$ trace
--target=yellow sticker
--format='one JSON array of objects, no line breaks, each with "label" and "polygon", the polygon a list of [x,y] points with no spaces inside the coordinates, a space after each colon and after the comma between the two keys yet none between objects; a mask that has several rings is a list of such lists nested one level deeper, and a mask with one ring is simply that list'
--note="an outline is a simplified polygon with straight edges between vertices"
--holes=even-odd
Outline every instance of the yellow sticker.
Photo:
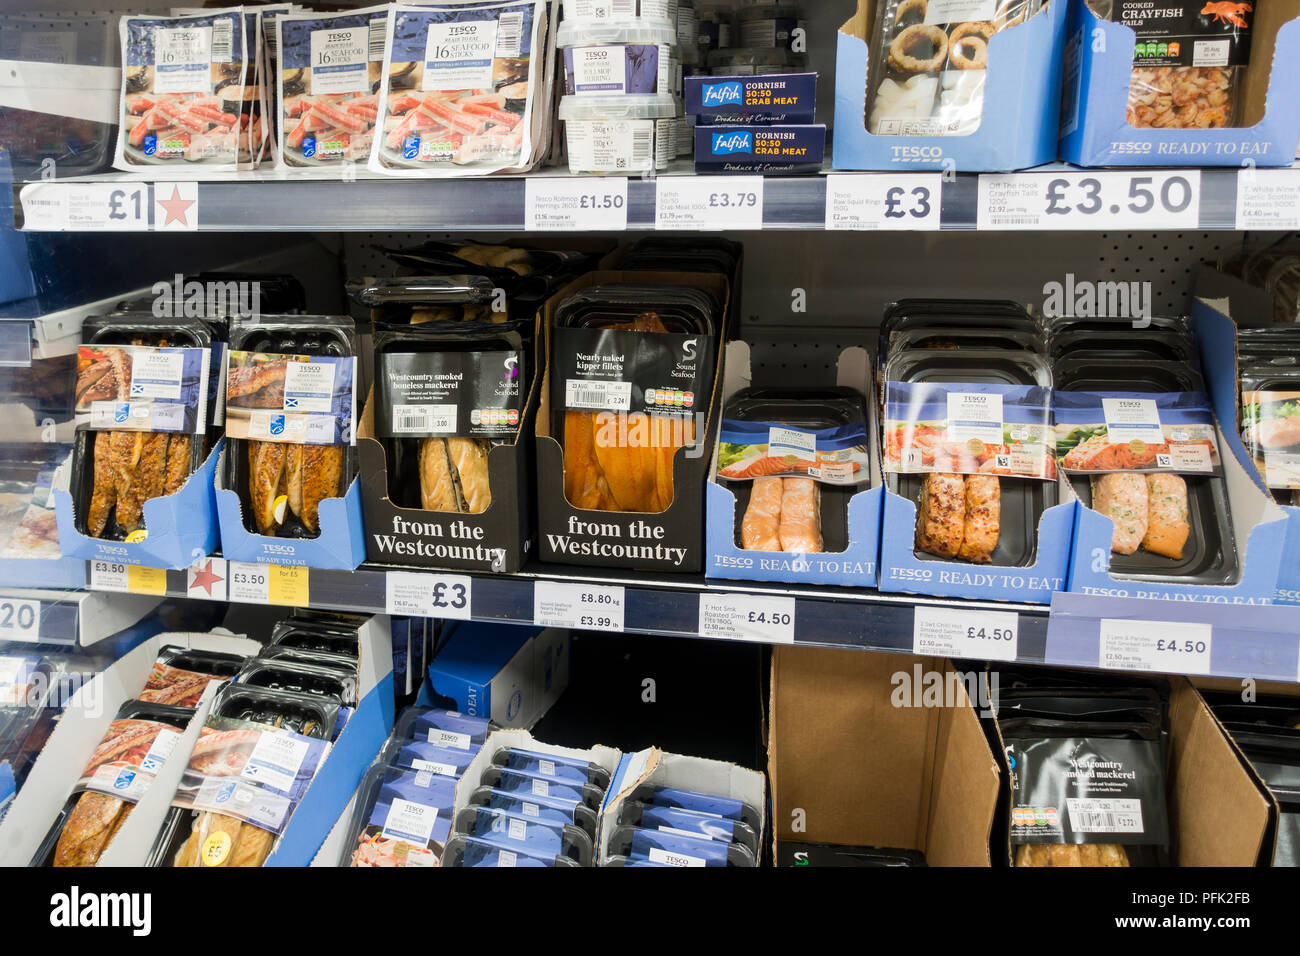
[{"label": "yellow sticker", "polygon": [[131,532],[126,536],[125,541],[127,543],[137,543],[143,541],[148,538],[148,533],[147,529],[138,529]]},{"label": "yellow sticker", "polygon": [[268,565],[268,600],[269,604],[299,607],[309,606],[309,569],[302,567]]},{"label": "yellow sticker", "polygon": [[132,565],[127,567],[127,590],[132,593],[158,595],[166,595],[166,574],[165,570]]},{"label": "yellow sticker", "polygon": [[224,831],[211,832],[205,840],[200,850],[200,861],[202,866],[213,867],[220,866],[226,859],[232,849],[233,843],[231,835]]}]

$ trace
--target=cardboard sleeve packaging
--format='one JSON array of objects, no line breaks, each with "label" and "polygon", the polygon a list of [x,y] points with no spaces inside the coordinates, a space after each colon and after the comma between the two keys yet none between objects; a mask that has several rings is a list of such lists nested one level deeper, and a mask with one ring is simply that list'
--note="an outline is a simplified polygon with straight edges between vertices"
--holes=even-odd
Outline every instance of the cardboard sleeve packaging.
[{"label": "cardboard sleeve packaging", "polygon": [[[265,563],[333,570],[354,570],[365,558],[360,478],[354,478],[343,497],[323,499],[319,506],[320,534],[314,538],[273,537],[250,532],[244,527],[240,497],[235,490],[216,486],[216,502],[223,554],[229,560],[254,563]],[[226,471],[220,464],[216,468],[217,481]]]},{"label": "cardboard sleeve packaging", "polygon": [[[113,541],[86,536],[76,529],[73,500],[68,491],[58,488],[52,490],[61,552],[66,557],[168,569],[185,568],[216,550],[218,539],[218,521],[216,503],[213,491],[215,474],[225,442],[218,442],[201,465],[174,494],[151,499],[143,503],[144,524],[149,534],[139,542]],[[48,580],[40,586],[52,586]]]},{"label": "cardboard sleeve packaging", "polygon": [[[488,453],[489,482],[492,493],[491,503],[482,514],[458,514],[395,506],[388,495],[389,472],[385,448],[374,432],[373,390],[360,419],[357,444],[360,460],[366,558],[369,562],[402,566],[510,573],[519,571],[531,547],[533,489],[531,444],[528,440],[536,416],[543,375],[535,373],[514,443],[493,444]],[[539,369],[537,349],[527,358],[533,369]]]},{"label": "cardboard sleeve packaging", "polygon": [[1239,127],[1211,129],[1170,129],[1136,128],[1127,123],[1127,108],[1136,38],[1132,27],[1099,17],[1087,0],[1073,2],[1063,78],[1060,158],[1081,166],[1244,166],[1287,166],[1294,160],[1300,133],[1300,63],[1300,0],[1267,0],[1254,4],[1250,63],[1244,70]]},{"label": "cardboard sleeve packaging", "polygon": [[[699,286],[713,293],[722,305],[714,379],[703,428],[697,428],[697,446],[678,448],[674,458],[674,502],[659,514],[580,510],[571,506],[564,494],[563,448],[550,433],[551,414],[550,395],[552,369],[549,362],[542,383],[535,427],[537,458],[537,503],[540,558],[546,562],[676,572],[699,572],[703,566],[704,487],[711,461],[722,392],[722,361],[730,311],[727,279],[715,274],[599,271],[580,278],[548,300],[545,309],[545,352],[550,355],[552,330],[557,308],[566,296],[596,284],[625,282]],[[661,556],[590,555],[572,552],[574,546],[591,545],[620,548],[645,548]]]},{"label": "cardboard sleeve packaging", "polygon": [[[805,554],[747,551],[735,545],[735,530],[742,514],[736,493],[717,479],[716,459],[711,457],[706,496],[707,577],[732,579],[867,587],[876,585],[881,506],[884,490],[879,465],[870,358],[864,348],[846,348],[838,360],[836,385],[857,389],[866,401],[869,416],[868,434],[871,463],[870,481],[853,487],[847,506],[848,545],[843,551]],[[723,379],[722,410],[734,394],[752,383],[749,344],[736,340],[727,344]]]},{"label": "cardboard sleeve packaging", "polygon": [[995,34],[988,45],[984,109],[978,130],[967,136],[894,136],[870,134],[866,128],[867,98],[875,93],[866,86],[878,6],[875,0],[858,0],[857,11],[840,29],[837,38],[833,152],[833,168],[847,170],[954,170],[962,172],[998,172],[1032,167],[1056,159],[1061,76],[1068,4],[1053,1],[1025,22]]},{"label": "cardboard sleeve packaging", "polygon": [[[1076,506],[1076,521],[1068,590],[1087,594],[1219,603],[1272,604],[1280,575],[1295,576],[1294,565],[1287,569],[1283,560],[1289,524],[1287,514],[1271,500],[1249,459],[1236,428],[1238,397],[1234,329],[1230,319],[1199,298],[1193,303],[1192,320],[1201,354],[1202,367],[1218,421],[1217,436],[1241,570],[1237,582],[1225,585],[1139,581],[1114,576],[1108,571],[1115,523],[1110,518],[1082,505],[1070,490],[1066,493]],[[1235,426],[1223,428],[1225,420]]]},{"label": "cardboard sleeve packaging", "polygon": [[[1264,788],[1194,687],[1183,677],[1170,677],[1169,724],[1166,787],[1170,829],[1170,864],[1176,866],[1255,866],[1265,848],[1271,804]],[[1014,850],[1009,837],[1010,777],[995,720],[988,721],[991,736],[998,743],[998,760],[1002,769],[1003,791],[1000,800],[1004,813],[996,847],[1000,862],[1010,864]]]},{"label": "cardboard sleeve packaging", "polygon": [[[824,843],[920,850],[931,866],[989,866],[1001,780],[998,759],[992,752],[968,693],[969,686],[944,659],[783,646],[773,650],[770,695],[768,753],[774,843]],[[925,706],[922,683],[937,681],[956,696],[948,706]]]}]

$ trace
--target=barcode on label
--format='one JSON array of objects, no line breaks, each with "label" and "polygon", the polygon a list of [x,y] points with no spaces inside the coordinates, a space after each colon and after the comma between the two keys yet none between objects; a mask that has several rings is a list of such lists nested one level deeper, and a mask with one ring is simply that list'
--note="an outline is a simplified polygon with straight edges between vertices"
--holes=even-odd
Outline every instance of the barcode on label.
[{"label": "barcode on label", "polygon": [[428,420],[427,416],[421,415],[404,415],[399,418],[398,425],[398,430],[403,431],[421,431],[428,429]]},{"label": "barcode on label", "polygon": [[631,402],[631,383],[625,382],[587,381],[583,380],[566,380],[566,409],[585,409],[629,411]]},{"label": "barcode on label", "polygon": [[368,50],[367,57],[370,62],[382,62],[384,58],[386,30],[387,22],[386,18],[370,20],[368,36]]},{"label": "barcode on label", "polygon": [[496,45],[496,58],[519,58],[521,51],[521,47],[523,20],[523,13],[504,13],[499,16]]},{"label": "barcode on label", "polygon": [[1142,816],[1141,801],[1134,799],[1105,799],[1067,798],[1070,828],[1076,833],[1144,833]]},{"label": "barcode on label", "polygon": [[233,19],[223,18],[213,22],[211,38],[210,57],[212,62],[224,63],[233,61]]},{"label": "barcode on label", "polygon": [[653,125],[646,123],[638,123],[634,125],[632,136],[632,152],[633,164],[642,163],[651,159],[653,146]]}]

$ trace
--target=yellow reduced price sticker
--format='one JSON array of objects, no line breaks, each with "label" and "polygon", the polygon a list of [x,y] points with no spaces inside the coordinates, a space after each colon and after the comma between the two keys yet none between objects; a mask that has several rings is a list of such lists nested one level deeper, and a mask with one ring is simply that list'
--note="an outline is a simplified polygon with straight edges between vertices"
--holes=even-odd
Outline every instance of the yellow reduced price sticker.
[{"label": "yellow reduced price sticker", "polygon": [[132,565],[127,567],[127,589],[130,593],[156,595],[166,595],[166,570]]},{"label": "yellow reduced price sticker", "polygon": [[278,605],[304,607],[309,606],[309,568],[294,566],[268,565],[268,603]]}]

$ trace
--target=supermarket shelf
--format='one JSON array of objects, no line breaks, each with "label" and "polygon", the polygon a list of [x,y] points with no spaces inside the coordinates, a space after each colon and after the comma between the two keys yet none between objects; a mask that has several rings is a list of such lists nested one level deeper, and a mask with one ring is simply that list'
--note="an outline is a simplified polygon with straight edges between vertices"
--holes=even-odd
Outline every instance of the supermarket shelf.
[{"label": "supermarket shelf", "polygon": [[[593,611],[562,623],[581,629],[907,653],[933,650],[917,640],[947,626],[958,633],[947,655],[965,659],[1101,667],[1102,629],[1129,621],[1142,630],[1154,620],[1164,645],[1115,668],[1289,681],[1300,681],[1300,618],[1295,608],[1196,604],[1058,594],[1051,607],[1010,603],[947,600],[858,589],[774,585],[708,580],[695,576],[603,571],[555,566],[533,566],[515,575],[418,572],[365,565],[354,571],[292,569],[294,585],[278,592],[291,598],[258,597],[249,603],[303,604],[314,608],[392,613],[515,624],[560,623],[536,618],[538,597],[560,595],[576,608],[586,593]],[[165,572],[167,597],[239,601],[229,577],[272,569],[258,565],[231,565],[216,557],[187,570]],[[721,601],[733,627],[725,633],[701,620],[701,603],[715,607]],[[114,576],[111,568],[99,575],[92,566],[87,572],[92,588]],[[393,602],[400,595],[423,602],[423,612]],[[277,594],[262,581],[263,593]]]},{"label": "supermarket shelf", "polygon": [[113,595],[98,592],[31,589],[0,588],[0,641],[47,645],[88,647],[113,636],[137,623],[161,603],[162,597],[154,595]]},{"label": "supermarket shelf", "polygon": [[[404,179],[379,176],[357,166],[344,170],[261,170],[212,176],[197,184],[197,228],[202,231],[351,231],[410,230],[495,232],[526,229],[526,179],[562,179],[584,181],[596,192],[610,180],[594,177],[575,177],[549,170],[527,177],[491,177],[448,179]],[[1236,230],[1238,177],[1253,175],[1253,170],[1214,168],[1181,171],[1193,183],[1199,178],[1195,223],[1167,217],[1157,208],[1137,222],[1130,215],[1121,223],[1109,215],[1069,216],[1068,229],[1109,230],[1114,228]],[[770,177],[764,180],[762,228],[766,230],[820,230],[825,229],[828,175],[796,177]],[[981,174],[891,173],[831,173],[835,178],[912,186],[923,176],[943,179],[939,223],[908,220],[898,228],[978,229]],[[170,196],[174,183],[142,173],[112,173],[97,176],[15,185],[15,226],[25,228],[23,201],[46,200],[89,183],[124,185],[144,184],[153,200],[147,204],[151,212],[133,225],[118,223],[117,228],[145,231],[164,227],[156,200]],[[656,228],[656,178],[627,180],[627,231]],[[1063,173],[1099,174],[1061,164],[1051,164],[1022,173],[1036,195],[1045,194],[1051,182]],[[689,163],[681,162],[658,179],[692,176]],[[1166,171],[1136,169],[1101,173],[1106,176],[1148,176]],[[1299,164],[1288,169],[1300,191]]]}]

